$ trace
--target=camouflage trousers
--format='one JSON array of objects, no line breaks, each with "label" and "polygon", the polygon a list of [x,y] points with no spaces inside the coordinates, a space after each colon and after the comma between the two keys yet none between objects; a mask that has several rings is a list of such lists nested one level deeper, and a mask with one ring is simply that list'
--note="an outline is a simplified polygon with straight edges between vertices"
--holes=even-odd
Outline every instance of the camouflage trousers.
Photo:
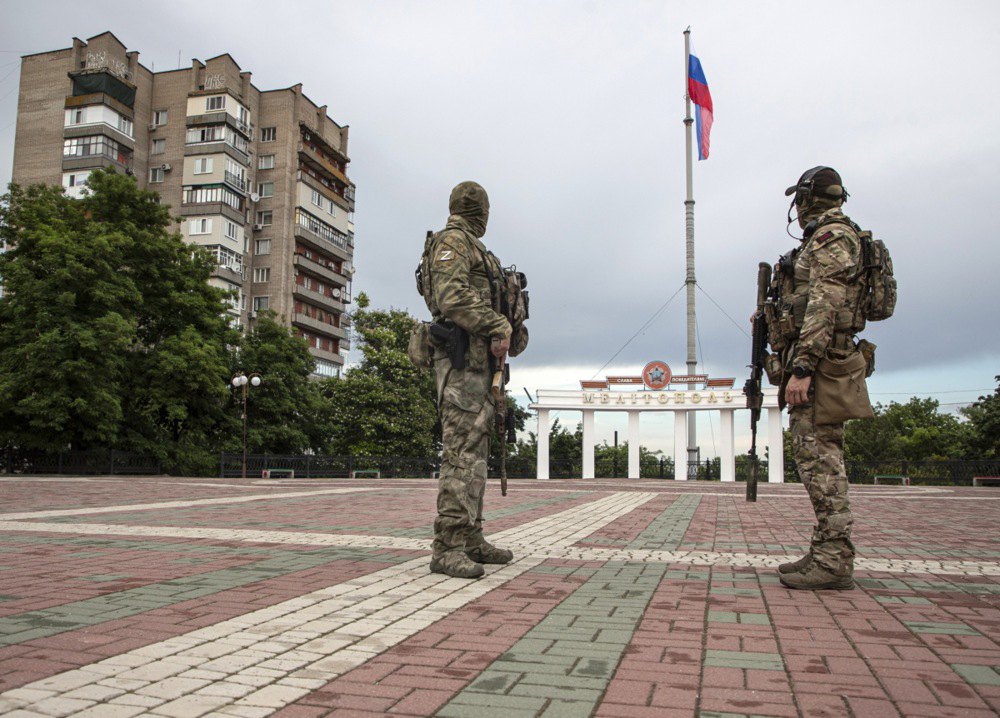
[{"label": "camouflage trousers", "polygon": [[487,369],[453,369],[446,358],[435,358],[435,370],[442,428],[443,450],[437,501],[437,517],[434,523],[433,555],[437,558],[450,551],[459,551],[483,544],[483,497],[486,483],[490,433],[494,419],[494,405],[490,395],[491,377]]},{"label": "camouflage trousers", "polygon": [[848,486],[843,457],[843,424],[817,425],[814,420],[814,407],[811,403],[803,406],[790,407],[789,412],[793,452],[799,475],[811,499],[817,523],[813,531],[811,547],[814,560],[829,570],[841,575],[852,575],[855,550],[850,537],[853,519],[848,498]]}]

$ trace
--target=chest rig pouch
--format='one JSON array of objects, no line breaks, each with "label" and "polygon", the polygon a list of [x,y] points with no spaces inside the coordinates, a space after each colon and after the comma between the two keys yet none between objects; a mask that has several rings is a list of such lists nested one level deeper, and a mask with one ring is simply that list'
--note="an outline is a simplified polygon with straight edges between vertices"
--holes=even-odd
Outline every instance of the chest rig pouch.
[{"label": "chest rig pouch", "polygon": [[781,352],[798,336],[798,329],[804,320],[806,303],[801,301],[802,307],[798,310],[799,320],[796,326],[796,311],[793,302],[797,285],[795,275],[795,262],[802,248],[798,247],[781,256],[772,273],[771,296],[776,301],[768,302],[765,308],[766,317],[769,333],[769,343],[774,351]]}]

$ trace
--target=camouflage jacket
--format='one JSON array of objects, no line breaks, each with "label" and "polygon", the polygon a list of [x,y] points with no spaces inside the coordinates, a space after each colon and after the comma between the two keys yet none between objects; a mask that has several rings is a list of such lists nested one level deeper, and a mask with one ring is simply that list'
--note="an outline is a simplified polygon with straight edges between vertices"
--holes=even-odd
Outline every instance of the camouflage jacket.
[{"label": "camouflage jacket", "polygon": [[429,292],[425,292],[425,300],[434,320],[448,319],[464,329],[474,338],[511,337],[512,329],[508,320],[493,309],[491,289],[484,261],[490,262],[489,272],[498,277],[502,271],[499,261],[487,251],[482,241],[473,234],[467,220],[458,215],[451,215],[444,229],[428,238]]},{"label": "camouflage jacket", "polygon": [[829,209],[817,218],[818,227],[800,249],[795,258],[792,297],[783,299],[794,307],[805,304],[791,365],[813,370],[833,340],[834,333],[851,335],[863,329],[863,320],[859,321],[856,311],[864,285],[858,274],[861,250],[861,244],[858,234],[850,220],[840,209]]}]

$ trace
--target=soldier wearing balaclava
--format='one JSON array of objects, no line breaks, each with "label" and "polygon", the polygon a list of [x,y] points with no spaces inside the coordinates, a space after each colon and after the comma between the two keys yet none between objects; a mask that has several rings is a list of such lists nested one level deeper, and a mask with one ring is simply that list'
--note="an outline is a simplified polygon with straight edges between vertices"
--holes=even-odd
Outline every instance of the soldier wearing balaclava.
[{"label": "soldier wearing balaclava", "polygon": [[489,438],[496,410],[505,411],[506,407],[496,407],[491,392],[490,354],[498,360],[521,353],[527,342],[527,331],[517,321],[515,327],[499,310],[497,282],[504,272],[499,262],[483,243],[490,207],[486,191],[476,182],[462,182],[452,190],[449,205],[450,215],[444,229],[428,238],[422,263],[424,273],[422,292],[435,324],[455,332],[463,332],[469,347],[456,366],[449,356],[447,345],[432,343],[443,447],[430,571],[465,578],[476,578],[484,574],[483,564],[505,564],[513,560],[512,552],[489,544],[483,535],[483,498],[486,481]]}]

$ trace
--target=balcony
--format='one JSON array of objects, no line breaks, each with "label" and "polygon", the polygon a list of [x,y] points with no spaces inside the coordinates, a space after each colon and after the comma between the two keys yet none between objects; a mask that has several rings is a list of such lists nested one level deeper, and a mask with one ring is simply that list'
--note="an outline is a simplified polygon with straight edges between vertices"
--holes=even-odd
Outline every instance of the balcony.
[{"label": "balcony", "polygon": [[318,359],[322,359],[341,366],[345,363],[345,359],[343,355],[337,352],[333,352],[314,347],[309,347],[309,351],[311,355]]},{"label": "balcony", "polygon": [[343,260],[350,260],[353,254],[353,243],[348,235],[341,232],[300,208],[296,208],[294,232],[295,236],[311,246],[323,252],[331,254]]},{"label": "balcony", "polygon": [[318,277],[326,280],[345,288],[347,287],[349,280],[347,276],[336,271],[316,261],[310,259],[300,254],[295,254],[293,258],[293,265],[313,274]]},{"label": "balcony", "polygon": [[69,170],[99,168],[114,166],[130,171],[133,163],[132,153],[123,151],[116,141],[110,140],[78,146],[69,152],[64,150],[62,167],[64,171]]},{"label": "balcony", "polygon": [[212,276],[222,279],[230,283],[239,285],[243,283],[244,279],[244,273],[241,268],[232,267],[223,265],[216,265],[212,271]]},{"label": "balcony", "polygon": [[340,345],[343,350],[344,344],[348,337],[348,328],[335,326],[326,322],[320,321],[303,313],[294,313],[292,323],[293,323],[311,332],[319,333],[332,338],[340,340]]},{"label": "balcony", "polygon": [[227,170],[224,173],[224,181],[232,187],[236,189],[241,193],[246,194],[247,188],[247,184],[246,179]]},{"label": "balcony", "polygon": [[294,284],[292,291],[294,297],[320,306],[326,309],[341,313],[345,312],[345,304],[340,300],[310,289],[298,284]]},{"label": "balcony", "polygon": [[305,143],[299,143],[298,150],[301,159],[311,166],[312,168],[329,176],[346,186],[350,186],[350,181],[339,167],[324,157],[318,152]]},{"label": "balcony", "polygon": [[202,125],[213,125],[222,122],[242,135],[249,140],[253,140],[254,124],[242,122],[238,119],[224,110],[209,112],[195,115],[187,115],[185,124],[189,127],[194,127]]}]

